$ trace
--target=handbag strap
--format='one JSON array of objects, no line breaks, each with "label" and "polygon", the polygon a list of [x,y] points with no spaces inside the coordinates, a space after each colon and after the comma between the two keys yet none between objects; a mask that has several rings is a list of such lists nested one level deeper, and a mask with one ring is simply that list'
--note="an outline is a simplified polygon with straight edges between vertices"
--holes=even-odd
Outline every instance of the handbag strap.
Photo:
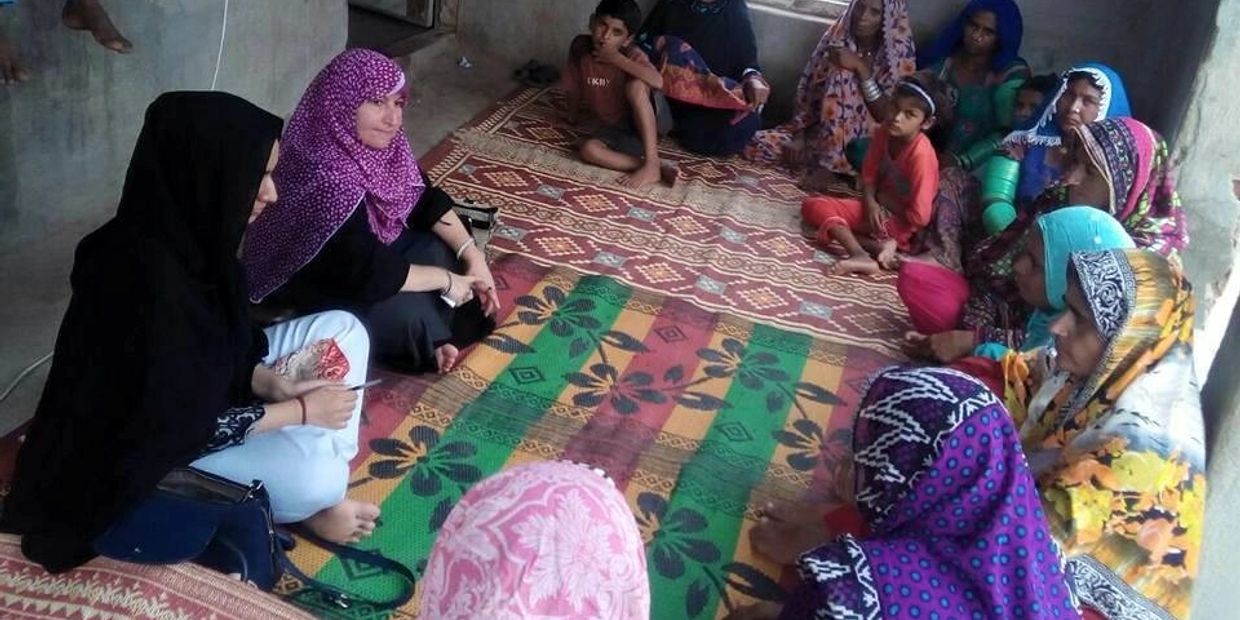
[{"label": "handbag strap", "polygon": [[342,558],[383,569],[402,578],[407,583],[400,594],[385,601],[377,601],[353,594],[309,576],[299,569],[288,557],[283,545],[278,545],[280,561],[284,570],[303,583],[305,588],[319,595],[328,605],[342,609],[349,609],[356,603],[368,604],[378,610],[395,610],[407,603],[413,596],[417,579],[413,571],[403,564],[374,551],[367,551],[325,540],[303,527],[297,527],[297,534],[314,544]]}]

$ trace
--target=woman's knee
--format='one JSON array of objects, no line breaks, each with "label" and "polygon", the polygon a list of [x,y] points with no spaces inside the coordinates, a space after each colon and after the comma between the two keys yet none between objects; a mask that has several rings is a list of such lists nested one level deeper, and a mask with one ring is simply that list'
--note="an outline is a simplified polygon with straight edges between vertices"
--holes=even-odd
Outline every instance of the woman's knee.
[{"label": "woman's knee", "polygon": [[301,521],[324,509],[335,505],[344,499],[347,489],[349,472],[347,462],[341,459],[324,457],[290,465],[287,476],[281,479],[267,481],[267,485],[275,518],[279,522],[285,523]]},{"label": "woman's knee", "polygon": [[322,333],[333,339],[349,358],[351,363],[359,362],[364,363],[369,356],[370,340],[366,327],[358,318],[351,313],[340,310],[332,310],[318,314],[313,317]]}]

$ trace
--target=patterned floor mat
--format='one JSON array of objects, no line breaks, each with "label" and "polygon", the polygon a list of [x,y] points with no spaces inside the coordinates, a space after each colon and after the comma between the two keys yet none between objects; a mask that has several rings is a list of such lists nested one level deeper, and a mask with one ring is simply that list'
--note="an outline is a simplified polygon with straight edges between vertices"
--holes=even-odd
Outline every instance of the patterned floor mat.
[{"label": "patterned floor mat", "polygon": [[612,182],[619,174],[578,162],[571,147],[584,135],[560,121],[557,91],[522,90],[501,102],[433,150],[423,161],[431,175],[452,195],[500,207],[502,223],[492,243],[498,251],[522,254],[547,265],[569,265],[583,272],[612,276],[628,284],[689,300],[700,306],[897,355],[895,343],[910,327],[890,274],[871,278],[828,276],[824,269],[834,259],[810,245],[801,231],[799,205],[804,194],[784,171],[755,166],[739,158],[709,159],[690,155],[666,140],[661,148],[662,157],[678,163],[683,173],[677,186],[629,190]]},{"label": "patterned floor mat", "polygon": [[[496,334],[470,352],[458,370],[436,382],[384,374],[390,381],[369,393],[362,453],[354,463],[351,496],[382,505],[384,524],[362,546],[422,569],[439,526],[469,486],[506,467],[535,460],[568,459],[605,468],[629,500],[647,543],[655,618],[710,618],[748,600],[781,597],[779,570],[752,553],[745,536],[766,501],[798,501],[806,495],[825,506],[839,505],[847,487],[851,415],[869,373],[892,360],[876,352],[705,310],[682,300],[635,289],[607,276],[585,275],[571,268],[542,266],[524,257],[508,254],[494,268],[506,314]],[[389,596],[396,580],[380,571],[353,565],[301,544],[293,556],[310,574],[376,599]],[[348,618],[414,617],[416,600],[397,612],[360,605],[346,611],[318,606],[317,613]]]}]

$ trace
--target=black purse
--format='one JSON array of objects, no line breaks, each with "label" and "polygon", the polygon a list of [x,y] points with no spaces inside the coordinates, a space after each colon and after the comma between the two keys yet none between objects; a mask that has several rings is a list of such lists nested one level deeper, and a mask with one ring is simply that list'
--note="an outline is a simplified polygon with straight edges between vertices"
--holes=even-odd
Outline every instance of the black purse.
[{"label": "black purse", "polygon": [[416,580],[412,571],[400,563],[379,554],[331,543],[304,532],[308,540],[354,562],[375,567],[400,577],[407,583],[398,595],[387,601],[374,601],[353,595],[307,576],[288,559],[286,551],[293,547],[293,537],[276,529],[272,519],[268,494],[259,480],[247,486],[197,469],[187,467],[173,470],[157,486],[152,495],[111,526],[94,544],[96,553],[109,558],[143,564],[172,564],[191,561],[225,574],[234,574],[266,591],[272,591],[286,572],[330,606],[346,609],[359,602],[378,610],[399,608],[412,597]]}]

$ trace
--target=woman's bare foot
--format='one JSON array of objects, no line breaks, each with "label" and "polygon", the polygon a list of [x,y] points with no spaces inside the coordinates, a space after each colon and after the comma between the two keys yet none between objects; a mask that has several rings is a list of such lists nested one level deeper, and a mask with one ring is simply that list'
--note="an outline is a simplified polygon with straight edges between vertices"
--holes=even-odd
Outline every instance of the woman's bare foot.
[{"label": "woman's bare foot", "polygon": [[458,360],[459,354],[459,349],[451,344],[443,344],[435,349],[435,357],[439,374],[445,374],[451,371],[455,366]]},{"label": "woman's bare foot", "polygon": [[13,84],[26,81],[30,78],[30,73],[20,63],[15,53],[4,36],[0,35],[0,84]]},{"label": "woman's bare foot", "polygon": [[793,565],[802,554],[830,541],[833,537],[823,521],[822,515],[812,510],[797,510],[784,506],[778,507],[768,504],[759,523],[750,532],[750,541],[754,550],[781,565]]},{"label": "woman's bare foot", "polygon": [[662,162],[660,165],[660,175],[662,182],[673,188],[679,179],[680,171],[677,164],[670,162]]},{"label": "woman's bare foot", "polygon": [[373,504],[346,498],[336,505],[320,511],[304,521],[303,525],[320,538],[340,544],[355,543],[371,535],[375,528],[380,512],[379,507]]},{"label": "woman's bare foot", "polygon": [[905,333],[901,344],[902,349],[909,357],[921,359],[931,358],[933,353],[930,347],[930,336],[916,331],[910,331]]},{"label": "woman's bare foot", "polygon": [[132,43],[122,36],[111,21],[107,13],[97,0],[66,0],[62,12],[62,21],[69,29],[90,31],[99,44],[113,51],[120,53],[130,53],[133,48]]},{"label": "woman's bare foot", "polygon": [[805,148],[805,142],[803,137],[798,136],[782,147],[781,154],[784,163],[793,167],[798,167],[803,163]]},{"label": "woman's bare foot", "polygon": [[761,601],[754,604],[741,607],[730,613],[725,618],[725,620],[777,620],[782,612],[784,607],[784,603],[780,603],[765,601]]},{"label": "woman's bare foot", "polygon": [[646,163],[633,172],[622,176],[617,179],[617,183],[625,187],[634,188],[641,188],[657,182],[661,179],[661,166],[657,163]]},{"label": "woman's bare foot", "polygon": [[867,255],[854,255],[842,260],[837,261],[832,269],[832,274],[837,275],[873,275],[878,274],[881,270],[879,263]]}]

